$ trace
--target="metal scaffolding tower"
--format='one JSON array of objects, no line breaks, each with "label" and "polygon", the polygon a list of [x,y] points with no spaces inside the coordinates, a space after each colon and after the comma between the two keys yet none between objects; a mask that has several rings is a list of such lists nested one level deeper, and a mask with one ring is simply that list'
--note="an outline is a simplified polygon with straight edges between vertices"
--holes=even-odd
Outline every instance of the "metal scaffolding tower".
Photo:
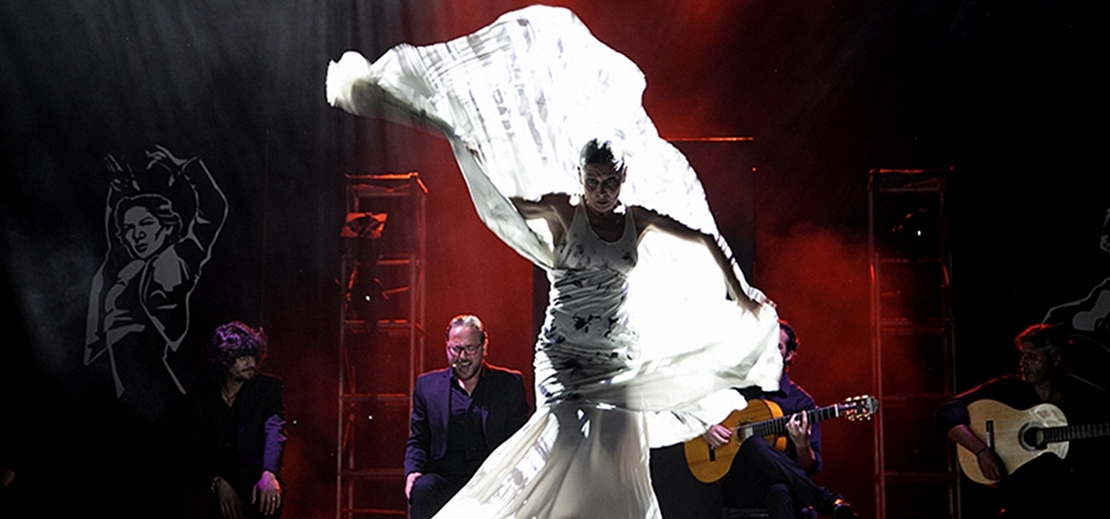
[{"label": "metal scaffolding tower", "polygon": [[955,335],[952,303],[952,260],[948,245],[946,196],[949,170],[871,170],[869,185],[869,250],[871,261],[871,323],[874,394],[882,410],[875,421],[875,458],[876,514],[877,518],[959,518],[959,486],[954,451],[935,424],[934,413],[941,403],[953,394],[956,386],[953,367]]},{"label": "metal scaffolding tower", "polygon": [[426,215],[425,210],[427,190],[416,172],[347,177],[346,198],[347,217],[342,233],[347,246],[341,262],[341,282],[345,283],[343,310],[340,322],[340,338],[337,440],[338,444],[336,509],[338,519],[403,517],[407,514],[401,458],[408,433],[412,386],[423,367],[425,300]]}]

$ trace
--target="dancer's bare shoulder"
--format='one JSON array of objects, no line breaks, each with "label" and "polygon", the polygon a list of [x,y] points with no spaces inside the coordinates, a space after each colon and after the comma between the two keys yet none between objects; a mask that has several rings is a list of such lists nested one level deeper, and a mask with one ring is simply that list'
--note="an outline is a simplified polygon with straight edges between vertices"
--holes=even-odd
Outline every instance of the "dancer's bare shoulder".
[{"label": "dancer's bare shoulder", "polygon": [[573,219],[574,209],[570,201],[571,196],[563,193],[550,193],[542,196],[537,200],[531,200],[515,197],[510,199],[524,219],[544,219],[548,224],[556,244],[560,244]]},{"label": "dancer's bare shoulder", "polygon": [[537,200],[532,200],[516,197],[509,199],[525,219],[544,219],[548,220],[555,219],[569,224],[569,217],[573,217],[573,208],[570,203],[570,196],[562,193],[545,194]]}]

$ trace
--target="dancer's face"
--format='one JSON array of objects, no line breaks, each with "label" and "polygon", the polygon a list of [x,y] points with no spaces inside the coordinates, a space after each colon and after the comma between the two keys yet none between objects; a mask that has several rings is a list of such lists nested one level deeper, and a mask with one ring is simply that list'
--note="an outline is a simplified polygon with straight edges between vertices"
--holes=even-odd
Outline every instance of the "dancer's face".
[{"label": "dancer's face", "polygon": [[613,164],[589,164],[582,167],[580,177],[583,187],[584,200],[588,208],[599,213],[606,213],[611,211],[618,205],[621,186],[625,179],[625,171],[616,169]]},{"label": "dancer's face", "polygon": [[135,206],[127,210],[123,215],[122,236],[134,257],[144,259],[161,250],[171,229],[163,224],[145,207]]},{"label": "dancer's face", "polygon": [[447,357],[456,377],[462,381],[469,381],[478,375],[486,352],[487,343],[483,341],[481,333],[472,326],[460,325],[451,328],[448,334],[446,346]]}]

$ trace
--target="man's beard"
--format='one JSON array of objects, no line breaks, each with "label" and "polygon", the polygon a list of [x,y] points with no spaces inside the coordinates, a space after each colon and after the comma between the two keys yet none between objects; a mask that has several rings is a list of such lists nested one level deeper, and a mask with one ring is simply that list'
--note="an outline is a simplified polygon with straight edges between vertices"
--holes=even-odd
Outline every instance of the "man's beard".
[{"label": "man's beard", "polygon": [[254,368],[249,370],[242,371],[236,372],[233,376],[234,380],[238,382],[247,382],[252,378],[255,373]]}]

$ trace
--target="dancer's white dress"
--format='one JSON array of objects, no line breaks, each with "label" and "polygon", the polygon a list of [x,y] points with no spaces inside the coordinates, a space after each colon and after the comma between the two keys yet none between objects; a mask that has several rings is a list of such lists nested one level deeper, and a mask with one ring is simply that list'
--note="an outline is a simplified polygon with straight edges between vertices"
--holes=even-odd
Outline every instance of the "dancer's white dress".
[{"label": "dancer's white dress", "polygon": [[[358,115],[398,117],[439,128],[450,141],[481,219],[507,244],[547,271],[552,285],[547,317],[534,354],[537,412],[519,432],[494,451],[468,485],[436,516],[443,518],[643,518],[659,516],[649,479],[648,447],[671,444],[697,435],[744,402],[725,388],[755,385],[774,390],[781,372],[776,315],[769,303],[750,313],[726,299],[726,286],[717,265],[704,247],[650,232],[638,243],[630,211],[621,240],[604,243],[591,229],[579,204],[564,243],[555,246],[542,220],[528,224],[507,197],[536,198],[544,193],[580,191],[576,171],[579,148],[592,137],[615,139],[623,149],[629,170],[621,201],[651,208],[702,232],[718,235],[700,184],[682,154],[660,138],[640,105],[644,79],[634,63],[594,39],[574,15],[565,9],[536,6],[509,13],[473,35],[426,47],[396,46],[372,64],[351,51],[328,69],[328,99],[333,104]],[[750,298],[766,303],[763,293],[744,284]]]}]

